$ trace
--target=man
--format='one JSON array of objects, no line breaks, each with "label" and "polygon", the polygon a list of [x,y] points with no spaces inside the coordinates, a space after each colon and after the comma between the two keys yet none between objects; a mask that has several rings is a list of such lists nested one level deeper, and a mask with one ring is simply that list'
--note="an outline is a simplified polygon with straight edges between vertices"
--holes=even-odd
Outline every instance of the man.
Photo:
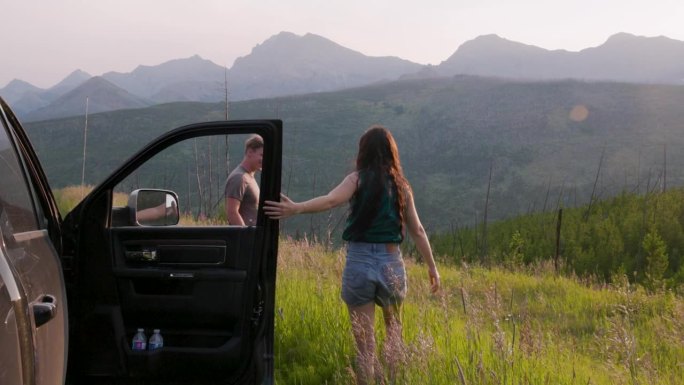
[{"label": "man", "polygon": [[228,176],[225,187],[225,203],[227,218],[230,225],[247,226],[255,226],[256,224],[260,190],[255,177],[255,172],[262,170],[263,150],[264,145],[263,140],[260,136],[255,134],[249,137],[245,143],[245,151],[243,159],[240,165],[233,170]]}]

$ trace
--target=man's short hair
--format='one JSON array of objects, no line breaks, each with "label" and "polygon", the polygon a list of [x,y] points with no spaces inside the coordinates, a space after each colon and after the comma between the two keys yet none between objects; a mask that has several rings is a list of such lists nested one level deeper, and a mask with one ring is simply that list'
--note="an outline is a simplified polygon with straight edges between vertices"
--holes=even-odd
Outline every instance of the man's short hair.
[{"label": "man's short hair", "polygon": [[256,134],[254,134],[248,138],[245,142],[245,151],[250,150],[254,151],[264,147],[264,143],[262,137]]}]

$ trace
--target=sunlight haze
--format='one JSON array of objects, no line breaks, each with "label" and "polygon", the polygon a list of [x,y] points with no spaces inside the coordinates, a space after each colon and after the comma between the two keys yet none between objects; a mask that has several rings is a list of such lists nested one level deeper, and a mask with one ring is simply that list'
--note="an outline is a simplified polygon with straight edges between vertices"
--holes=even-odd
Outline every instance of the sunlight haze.
[{"label": "sunlight haze", "polygon": [[80,0],[32,1],[21,2],[2,0],[3,20],[0,24],[4,45],[0,70],[0,89],[16,78],[43,88],[51,87],[75,70],[80,69],[94,76],[111,71],[130,72],[140,65],[156,65],[172,59],[186,58],[196,54],[217,64],[230,67],[236,58],[248,55],[253,47],[281,31],[288,31],[300,35],[311,33],[322,36],[348,48],[370,56],[395,56],[421,64],[438,64],[452,55],[461,44],[484,34],[496,34],[507,39],[548,49],[579,50],[600,45],[615,33],[624,32],[644,36],[664,36],[684,41],[684,3],[672,0],[547,1],[539,0],[503,1],[498,0],[468,1],[439,0],[411,1],[362,1],[356,0],[319,2],[310,0],[282,1],[273,0],[247,1],[196,0],[192,2],[173,0],[110,0],[88,1]]}]

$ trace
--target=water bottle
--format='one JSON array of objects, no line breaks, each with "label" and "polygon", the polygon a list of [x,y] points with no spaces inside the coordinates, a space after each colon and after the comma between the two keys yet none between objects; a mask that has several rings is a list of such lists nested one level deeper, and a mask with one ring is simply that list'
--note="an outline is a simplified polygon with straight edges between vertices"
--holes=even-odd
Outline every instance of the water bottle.
[{"label": "water bottle", "polygon": [[142,351],[146,350],[146,343],[147,339],[144,333],[144,329],[142,328],[138,328],[136,333],[133,338],[132,343],[132,350],[137,351]]},{"label": "water bottle", "polygon": [[149,345],[149,350],[154,350],[159,349],[163,347],[163,338],[161,334],[160,333],[160,329],[154,329],[153,335],[150,337],[148,347]]}]

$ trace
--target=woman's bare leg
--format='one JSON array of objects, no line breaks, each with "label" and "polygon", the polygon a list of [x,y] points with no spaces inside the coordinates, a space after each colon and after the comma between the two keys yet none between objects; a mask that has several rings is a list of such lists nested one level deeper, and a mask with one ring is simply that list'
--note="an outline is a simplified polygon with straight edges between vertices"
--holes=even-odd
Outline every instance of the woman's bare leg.
[{"label": "woman's bare leg", "polygon": [[383,357],[388,367],[390,382],[395,384],[398,365],[403,359],[404,349],[402,333],[401,304],[396,304],[383,307],[383,316],[386,329],[386,338],[383,350]]},{"label": "woman's bare leg", "polygon": [[362,385],[371,384],[375,376],[375,372],[374,368],[377,361],[375,350],[375,333],[374,328],[375,304],[371,302],[367,304],[358,306],[348,306],[351,321],[352,329],[356,344],[357,355],[356,359],[357,365],[357,384]]}]

